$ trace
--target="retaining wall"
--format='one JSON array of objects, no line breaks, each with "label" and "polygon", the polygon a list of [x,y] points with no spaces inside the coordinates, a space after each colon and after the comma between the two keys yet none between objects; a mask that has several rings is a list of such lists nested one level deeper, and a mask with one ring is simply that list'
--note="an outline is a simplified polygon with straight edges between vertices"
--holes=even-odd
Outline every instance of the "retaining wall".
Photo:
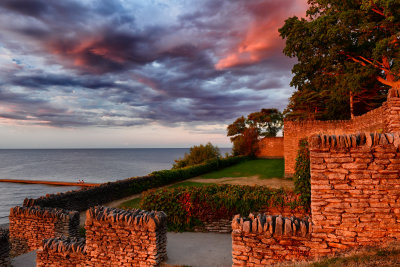
[{"label": "retaining wall", "polygon": [[313,227],[312,237],[315,244],[311,252],[316,255],[328,255],[347,248],[368,245],[376,245],[400,239],[400,139],[399,133],[373,134],[341,135],[316,135],[309,139],[310,147],[311,175],[311,207]]},{"label": "retaining wall", "polygon": [[284,156],[284,138],[282,137],[266,137],[262,139],[261,139],[258,144],[259,149],[258,150],[256,156],[262,158],[283,158]]},{"label": "retaining wall", "polygon": [[150,212],[139,210],[131,210],[127,211],[118,209],[101,207],[94,207],[87,211],[85,227],[86,231],[86,240],[78,239],[55,238],[44,241],[43,248],[38,251],[37,256],[37,262],[38,266],[49,266],[53,265],[64,266],[156,266],[166,259],[166,215],[162,212]]},{"label": "retaining wall", "polygon": [[42,244],[42,240],[45,239],[55,237],[66,236],[77,237],[79,233],[79,212],[75,211],[70,211],[58,209],[36,207],[15,207],[10,209],[9,222],[9,226],[11,249],[11,256],[17,256],[39,248]]},{"label": "retaining wall", "polygon": [[10,266],[11,260],[10,262],[10,257],[9,252],[10,254],[9,235],[9,231],[5,229],[0,229],[0,266]]},{"label": "retaining wall", "polygon": [[[295,160],[297,155],[299,142],[301,139],[309,137],[315,134],[332,134],[336,135],[345,134],[350,134],[360,132],[384,132],[389,128],[388,123],[389,119],[387,115],[389,111],[392,112],[391,120],[399,120],[400,116],[394,109],[398,107],[400,108],[400,102],[394,99],[384,103],[382,106],[363,115],[358,116],[351,120],[323,121],[314,120],[310,121],[284,121],[284,146],[285,172],[285,176],[289,177],[293,176],[295,169]],[[388,111],[388,107],[391,109]],[[398,128],[400,129],[400,124]]]},{"label": "retaining wall", "polygon": [[272,216],[265,214],[259,214],[255,216],[250,213],[249,218],[241,218],[237,214],[232,221],[232,248],[233,266],[264,266],[283,261],[295,261],[308,259],[310,256],[310,249],[307,245],[310,241],[311,223],[306,219],[299,219],[295,217],[287,218],[280,216]]}]

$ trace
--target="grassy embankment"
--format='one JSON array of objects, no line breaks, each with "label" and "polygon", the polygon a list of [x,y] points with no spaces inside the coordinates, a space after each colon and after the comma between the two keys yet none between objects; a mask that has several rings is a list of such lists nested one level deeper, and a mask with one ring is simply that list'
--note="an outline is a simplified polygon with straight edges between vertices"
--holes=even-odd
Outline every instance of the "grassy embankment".
[{"label": "grassy embankment", "polygon": [[345,255],[331,258],[323,259],[319,261],[311,263],[298,263],[291,265],[284,265],[287,267],[293,266],[294,267],[340,267],[344,266],[349,267],[361,267],[390,266],[400,266],[400,243],[396,243],[398,244],[393,244],[385,248],[364,248],[359,251],[350,252],[350,255]]},{"label": "grassy embankment", "polygon": [[[213,182],[206,182],[207,179],[218,179],[242,177],[239,179],[244,182],[242,183],[246,185],[246,177],[258,177],[258,179],[263,180],[275,178],[283,179],[284,173],[284,159],[256,159],[243,162],[233,166],[227,167],[227,168],[212,172],[206,174],[195,178],[196,181],[185,181],[175,184],[168,186],[171,187],[177,187],[194,186],[194,187],[207,185],[219,183],[217,181],[213,180]],[[140,198],[136,198],[125,202],[120,205],[120,207],[139,208]],[[235,184],[241,184],[237,182],[237,179]]]},{"label": "grassy embankment", "polygon": [[246,161],[230,167],[217,171],[213,172],[200,176],[201,178],[210,179],[215,179],[229,177],[244,177],[257,176],[261,179],[278,178],[284,178],[284,159],[256,159],[254,160]]}]

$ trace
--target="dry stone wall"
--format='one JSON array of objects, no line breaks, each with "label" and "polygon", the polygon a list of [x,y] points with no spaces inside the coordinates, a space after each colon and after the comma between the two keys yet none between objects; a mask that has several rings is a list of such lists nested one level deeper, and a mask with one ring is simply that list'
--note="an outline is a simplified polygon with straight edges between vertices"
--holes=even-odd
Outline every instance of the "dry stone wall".
[{"label": "dry stone wall", "polygon": [[[389,119],[393,121],[399,121],[400,116],[398,112],[394,113],[395,108],[400,106],[400,102],[394,99],[385,103],[380,107],[365,114],[360,116],[358,116],[351,120],[323,121],[314,120],[310,121],[284,121],[284,147],[285,171],[285,175],[289,177],[294,175],[295,161],[297,155],[299,140],[310,137],[315,134],[332,134],[336,135],[345,134],[350,134],[360,132],[385,132],[389,127]],[[390,119],[387,115],[387,112],[392,112]],[[400,131],[400,124],[398,128]]]},{"label": "dry stone wall", "polygon": [[283,158],[284,156],[284,138],[282,137],[266,137],[262,139],[261,139],[258,144],[258,150],[256,156],[262,158]]},{"label": "dry stone wall", "polygon": [[0,229],[0,266],[10,266],[10,258],[9,251],[10,253],[9,236],[9,231],[5,229]]},{"label": "dry stone wall", "polygon": [[81,266],[86,266],[87,259],[87,255],[85,247],[85,239],[81,238],[71,238],[62,236],[64,237],[47,239],[43,240],[43,245],[41,249],[37,251],[37,266],[56,266],[60,267]]},{"label": "dry stone wall", "polygon": [[42,249],[38,251],[37,262],[39,266],[47,266],[51,265],[66,266],[156,266],[167,258],[166,251],[166,215],[162,212],[149,212],[141,210],[131,210],[127,211],[118,209],[101,207],[94,207],[87,211],[85,227],[86,231],[86,240],[56,238],[45,241]]},{"label": "dry stone wall", "polygon": [[15,207],[10,209],[9,221],[9,225],[11,249],[11,256],[17,256],[39,248],[42,244],[42,240],[54,237],[66,236],[77,237],[79,229],[79,212],[75,211],[70,211],[59,209],[36,207]]},{"label": "dry stone wall", "polygon": [[310,147],[311,175],[311,207],[313,227],[312,240],[315,244],[312,248],[312,253],[318,256],[332,254],[343,249],[359,246],[379,244],[400,239],[400,138],[399,133],[374,134],[366,133],[351,135],[316,135],[309,139]]},{"label": "dry stone wall", "polygon": [[197,232],[210,232],[225,233],[229,233],[232,231],[231,224],[231,220],[227,219],[218,219],[220,220],[215,220],[207,222],[206,223],[205,221],[203,226],[198,226],[194,227],[194,231]]},{"label": "dry stone wall", "polygon": [[265,214],[259,214],[255,216],[250,213],[249,218],[241,218],[237,214],[232,221],[232,248],[233,266],[264,266],[284,261],[295,261],[308,259],[310,256],[310,248],[308,245],[310,242],[311,223],[306,219],[299,219],[295,217],[287,218],[280,216],[272,216]]}]

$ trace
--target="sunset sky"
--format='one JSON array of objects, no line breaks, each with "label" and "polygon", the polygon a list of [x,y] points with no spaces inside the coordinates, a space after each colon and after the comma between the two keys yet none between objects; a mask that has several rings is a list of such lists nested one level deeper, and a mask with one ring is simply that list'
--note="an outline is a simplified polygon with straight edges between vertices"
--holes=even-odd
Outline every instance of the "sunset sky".
[{"label": "sunset sky", "polygon": [[306,0],[114,0],[0,0],[0,148],[59,148],[132,147],[186,147],[210,141],[221,147],[231,147],[225,126],[240,116],[265,108],[284,109],[293,90],[289,85],[293,61],[282,54],[284,43],[277,30],[289,16],[305,16]]}]

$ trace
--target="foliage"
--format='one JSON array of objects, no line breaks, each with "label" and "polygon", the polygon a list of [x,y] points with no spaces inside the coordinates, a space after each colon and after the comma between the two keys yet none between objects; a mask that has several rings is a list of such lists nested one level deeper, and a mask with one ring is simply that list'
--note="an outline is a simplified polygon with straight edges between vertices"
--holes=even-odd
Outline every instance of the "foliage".
[{"label": "foliage", "polygon": [[310,153],[308,147],[308,143],[306,139],[301,139],[299,142],[299,147],[298,154],[296,158],[295,171],[294,177],[295,183],[295,192],[300,194],[300,200],[302,205],[309,208],[311,203],[311,194],[310,171]]},{"label": "foliage", "polygon": [[212,179],[228,177],[245,177],[258,175],[261,179],[276,178],[283,178],[284,174],[284,159],[256,159],[252,160],[245,161],[227,168],[205,174],[200,177],[204,178],[208,178]]},{"label": "foliage", "polygon": [[236,214],[240,214],[247,217],[250,212],[260,211],[266,207],[280,207],[287,206],[294,209],[299,206],[295,195],[282,189],[278,190],[272,190],[266,187],[256,186],[224,185],[207,185],[209,186],[195,187],[171,188],[155,190],[151,190],[144,193],[141,203],[141,208],[148,210],[163,210],[168,216],[168,226],[170,230],[179,231],[190,230],[195,226],[214,219],[230,219]]},{"label": "foliage", "polygon": [[287,56],[297,58],[298,63],[292,69],[294,76],[290,84],[298,89],[292,96],[288,107],[285,111],[285,117],[292,119],[328,119],[349,118],[351,114],[359,115],[380,105],[384,100],[389,87],[399,87],[400,53],[399,39],[400,23],[400,2],[391,0],[334,1],[330,0],[310,0],[307,15],[307,19],[294,17],[287,19],[283,27],[279,30],[282,37],[286,39],[286,46],[283,51]]},{"label": "foliage", "polygon": [[263,109],[260,111],[249,114],[246,119],[244,116],[238,118],[231,124],[227,128],[227,136],[231,137],[230,139],[233,144],[233,155],[241,155],[254,156],[258,148],[258,141],[259,137],[275,137],[283,125],[283,118],[281,113],[276,109]]},{"label": "foliage", "polygon": [[136,194],[149,189],[162,186],[194,177],[213,171],[228,167],[239,163],[248,160],[248,157],[242,156],[237,156],[235,157],[221,158],[210,160],[204,163],[192,166],[176,169],[164,170],[152,172],[149,177],[145,177],[133,178],[137,181],[130,186],[128,190],[124,188],[115,188],[116,193],[124,190],[128,191],[129,195]]},{"label": "foliage", "polygon": [[212,159],[218,159],[220,156],[220,152],[217,146],[214,146],[209,142],[205,145],[194,146],[190,148],[190,152],[188,155],[186,152],[183,159],[179,158],[177,161],[176,159],[173,165],[173,169],[183,168],[183,167],[196,165]]}]

